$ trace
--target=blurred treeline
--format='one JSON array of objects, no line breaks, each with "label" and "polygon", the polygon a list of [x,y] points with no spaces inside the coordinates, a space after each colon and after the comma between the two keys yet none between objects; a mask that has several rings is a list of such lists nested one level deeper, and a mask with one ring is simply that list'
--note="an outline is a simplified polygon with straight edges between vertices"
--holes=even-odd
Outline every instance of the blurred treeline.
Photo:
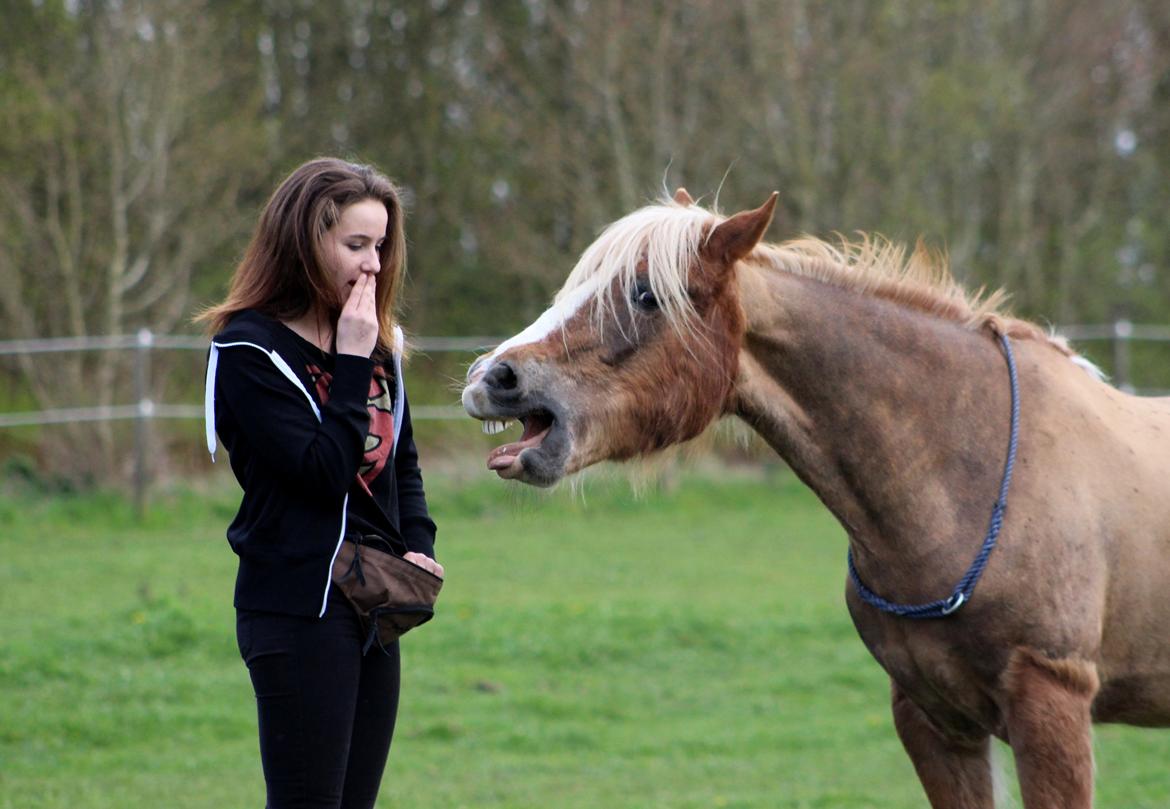
[{"label": "blurred treeline", "polygon": [[[599,227],[679,184],[728,212],[759,204],[775,188],[782,198],[771,238],[865,230],[945,248],[956,275],[971,285],[1006,286],[1019,313],[1057,323],[1168,320],[1170,301],[1170,4],[1163,0],[696,0],[673,2],[592,0],[0,0],[0,339],[131,332],[145,325],[160,332],[191,332],[190,313],[219,296],[266,197],[280,178],[309,156],[333,154],[374,163],[402,184],[409,199],[410,275],[404,320],[415,334],[506,334],[536,316]],[[107,403],[128,373],[125,356],[112,353],[3,362],[4,378],[38,407],[56,406],[81,389]]]}]

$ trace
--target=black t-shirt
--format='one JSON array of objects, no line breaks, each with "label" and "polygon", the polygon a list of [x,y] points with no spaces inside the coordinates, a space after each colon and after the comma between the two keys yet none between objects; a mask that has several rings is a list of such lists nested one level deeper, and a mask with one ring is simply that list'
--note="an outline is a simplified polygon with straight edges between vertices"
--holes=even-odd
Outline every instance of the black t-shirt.
[{"label": "black t-shirt", "polygon": [[[350,489],[346,517],[346,533],[377,534],[391,540],[400,553],[406,549],[398,532],[378,503],[389,503],[392,475],[384,474],[387,465],[393,463],[394,429],[394,382],[392,365],[376,363],[366,401],[370,422],[362,463]],[[292,332],[303,368],[313,384],[310,390],[320,408],[327,402],[336,357]]]}]

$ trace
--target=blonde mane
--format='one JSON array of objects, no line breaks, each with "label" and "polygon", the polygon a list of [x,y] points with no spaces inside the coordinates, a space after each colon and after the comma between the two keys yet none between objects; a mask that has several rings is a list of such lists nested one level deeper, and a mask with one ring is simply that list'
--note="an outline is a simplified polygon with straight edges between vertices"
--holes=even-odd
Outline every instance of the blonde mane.
[{"label": "blonde mane", "polygon": [[806,236],[779,244],[760,244],[748,258],[751,263],[803,276],[887,300],[977,329],[990,324],[1015,336],[1045,338],[1044,332],[1036,325],[1014,318],[1001,310],[1007,295],[1000,289],[988,295],[982,287],[972,293],[956,281],[949,271],[945,255],[926,246],[920,241],[908,255],[905,246],[875,235],[861,234],[856,242],[840,237],[836,244],[814,237]]},{"label": "blonde mane", "polygon": [[1072,349],[1065,338],[1028,321],[1013,317],[1003,309],[1008,295],[1001,288],[989,293],[982,287],[972,292],[956,281],[949,270],[945,254],[930,249],[920,240],[908,257],[906,247],[880,236],[863,234],[855,241],[840,238],[836,245],[810,235],[778,244],[760,244],[746,260],[758,265],[807,277],[890,301],[959,323],[973,331],[987,327],[1012,338],[1045,341],[1095,377],[1104,380],[1103,372]]},{"label": "blonde mane", "polygon": [[[945,256],[919,242],[908,256],[906,247],[879,236],[862,234],[855,242],[841,237],[836,244],[809,236],[777,244],[761,243],[744,261],[763,267],[792,273],[895,302],[976,329],[989,326],[1014,338],[1043,340],[1083,363],[1063,338],[1002,311],[1006,296],[1002,289],[987,294],[983,288],[970,293],[951,276]],[[682,205],[668,198],[637,210],[609,225],[581,256],[556,297],[557,303],[573,293],[593,300],[597,328],[616,312],[616,289],[632,312],[638,264],[646,262],[646,278],[666,319],[675,328],[694,333],[696,315],[687,293],[687,270],[696,263],[704,241],[725,216],[696,205]]]}]

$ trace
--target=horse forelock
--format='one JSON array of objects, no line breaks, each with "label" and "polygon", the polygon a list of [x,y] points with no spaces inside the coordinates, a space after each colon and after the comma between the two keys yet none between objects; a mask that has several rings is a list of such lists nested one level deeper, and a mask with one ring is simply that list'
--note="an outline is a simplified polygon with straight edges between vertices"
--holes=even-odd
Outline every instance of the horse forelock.
[{"label": "horse forelock", "polygon": [[568,300],[580,300],[580,295],[593,304],[594,327],[601,332],[607,321],[615,319],[617,305],[626,306],[628,315],[633,312],[635,287],[641,266],[645,268],[645,278],[657,300],[659,309],[668,324],[679,331],[693,331],[698,316],[688,293],[688,271],[698,260],[700,249],[712,226],[723,218],[701,207],[681,205],[668,198],[657,203],[646,206],[610,224],[583,253],[555,298],[554,306]]}]

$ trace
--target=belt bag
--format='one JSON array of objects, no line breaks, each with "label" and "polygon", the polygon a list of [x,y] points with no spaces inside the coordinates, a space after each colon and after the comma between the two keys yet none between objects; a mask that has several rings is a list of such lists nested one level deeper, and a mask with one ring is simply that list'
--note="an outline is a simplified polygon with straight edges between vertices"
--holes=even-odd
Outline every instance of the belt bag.
[{"label": "belt bag", "polygon": [[346,535],[332,566],[332,579],[357,612],[367,636],[363,649],[365,655],[376,640],[382,649],[409,630],[430,620],[434,614],[434,606],[443,583],[443,579],[403,558],[394,551],[389,541],[380,535]]}]

